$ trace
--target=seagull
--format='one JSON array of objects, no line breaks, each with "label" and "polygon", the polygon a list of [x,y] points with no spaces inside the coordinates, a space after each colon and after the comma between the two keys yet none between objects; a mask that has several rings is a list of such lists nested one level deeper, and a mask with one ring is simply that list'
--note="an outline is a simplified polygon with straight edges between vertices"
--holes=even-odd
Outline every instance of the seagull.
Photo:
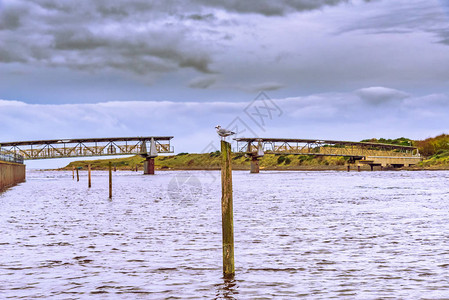
[{"label": "seagull", "polygon": [[215,127],[218,135],[222,137],[223,140],[228,136],[235,134],[236,133],[229,130],[221,128],[221,127],[222,126],[218,125]]}]

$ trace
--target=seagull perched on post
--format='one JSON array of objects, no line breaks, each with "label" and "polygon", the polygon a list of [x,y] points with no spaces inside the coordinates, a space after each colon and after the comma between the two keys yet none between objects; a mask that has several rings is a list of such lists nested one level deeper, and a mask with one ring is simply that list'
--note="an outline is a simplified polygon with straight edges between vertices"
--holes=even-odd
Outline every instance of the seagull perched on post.
[{"label": "seagull perched on post", "polygon": [[214,128],[216,128],[217,133],[221,138],[222,136],[222,140],[223,140],[228,136],[235,134],[236,133],[229,130],[221,128],[221,127],[222,126],[218,125]]}]

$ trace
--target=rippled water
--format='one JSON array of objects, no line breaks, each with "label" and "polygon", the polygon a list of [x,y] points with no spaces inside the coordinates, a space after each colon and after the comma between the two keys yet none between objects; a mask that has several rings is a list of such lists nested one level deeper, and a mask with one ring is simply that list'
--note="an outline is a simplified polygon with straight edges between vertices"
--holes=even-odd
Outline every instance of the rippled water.
[{"label": "rippled water", "polygon": [[89,190],[84,172],[80,182],[73,181],[71,172],[49,172],[31,171],[26,182],[0,194],[0,298],[54,297],[58,299],[90,298],[125,299],[133,298],[154,299],[255,299],[336,298],[359,299],[392,298],[413,299],[449,299],[449,172],[263,172],[257,175],[241,171],[233,173],[236,277],[229,282],[222,279],[220,188],[219,172],[160,172],[155,176],[146,176],[133,172],[114,172],[114,198],[108,199],[107,172],[93,172],[93,187]]}]

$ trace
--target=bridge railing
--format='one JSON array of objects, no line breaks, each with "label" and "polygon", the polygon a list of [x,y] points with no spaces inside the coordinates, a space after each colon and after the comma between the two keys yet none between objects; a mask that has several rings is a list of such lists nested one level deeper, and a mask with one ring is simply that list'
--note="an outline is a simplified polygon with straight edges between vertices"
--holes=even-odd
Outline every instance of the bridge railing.
[{"label": "bridge railing", "polygon": [[23,164],[24,160],[23,156],[20,155],[15,153],[4,150],[0,148],[0,161],[11,162]]}]

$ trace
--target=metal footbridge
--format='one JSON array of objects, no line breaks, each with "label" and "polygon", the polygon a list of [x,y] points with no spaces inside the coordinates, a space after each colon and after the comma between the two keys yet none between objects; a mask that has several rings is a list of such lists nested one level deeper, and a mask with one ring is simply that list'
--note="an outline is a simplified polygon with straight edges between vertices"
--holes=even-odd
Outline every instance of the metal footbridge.
[{"label": "metal footbridge", "polygon": [[136,154],[143,155],[151,153],[155,156],[159,153],[174,153],[173,148],[170,143],[172,136],[151,136],[147,137],[131,137],[109,138],[86,138],[66,139],[44,140],[30,141],[8,142],[0,143],[1,147],[8,152],[23,156],[24,160],[63,158],[98,156],[123,155],[129,155]]},{"label": "metal footbridge", "polygon": [[354,164],[363,164],[370,165],[372,170],[374,166],[379,166],[383,167],[388,166],[398,167],[414,165],[423,159],[422,158],[417,148],[412,146],[407,146],[377,143],[328,140],[307,139],[255,138],[234,138],[237,143],[236,152],[244,153],[252,158],[251,169],[251,173],[258,173],[259,169],[258,163],[258,159],[266,154],[283,154],[302,155],[325,156],[340,156],[349,158],[348,162]]},{"label": "metal footbridge", "polygon": [[105,156],[130,155],[140,155],[146,158],[144,165],[144,174],[154,174],[154,158],[160,153],[173,153],[174,150],[170,143],[172,136],[148,136],[146,137],[126,137],[104,138],[84,138],[64,139],[44,140],[9,142],[1,142],[0,146],[5,157],[20,160],[29,160],[82,157]]}]

